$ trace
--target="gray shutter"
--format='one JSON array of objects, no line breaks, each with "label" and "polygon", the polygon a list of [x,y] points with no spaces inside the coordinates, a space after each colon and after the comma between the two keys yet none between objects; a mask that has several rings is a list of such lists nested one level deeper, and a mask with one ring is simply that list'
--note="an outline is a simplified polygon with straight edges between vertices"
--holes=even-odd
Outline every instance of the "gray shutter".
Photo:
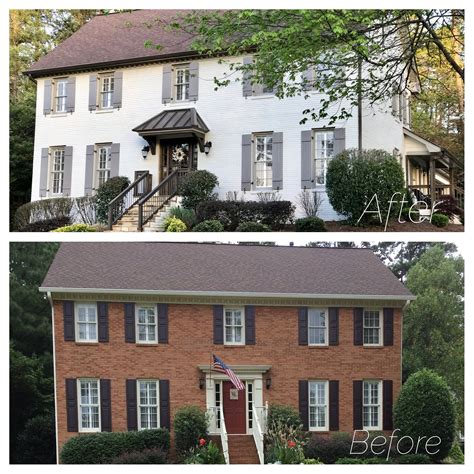
[{"label": "gray shutter", "polygon": [[70,196],[71,194],[72,170],[73,148],[72,146],[65,146],[64,162],[64,166],[63,187],[63,196]]},{"label": "gray shutter", "polygon": [[303,426],[303,430],[307,431],[309,424],[309,418],[308,395],[308,380],[299,380],[299,412],[301,421]]},{"label": "gray shutter", "polygon": [[339,339],[338,337],[339,333],[339,309],[335,307],[330,307],[328,310],[328,318],[329,326],[328,330],[329,334],[329,345],[339,345]]},{"label": "gray shutter", "polygon": [[313,89],[312,84],[312,83],[314,79],[314,68],[310,66],[307,70],[302,73],[302,82],[303,84],[302,89],[305,91],[309,91]]},{"label": "gray shutter", "polygon": [[298,341],[299,345],[308,345],[308,307],[302,307],[298,309]]},{"label": "gray shutter", "polygon": [[172,99],[172,66],[168,64],[163,66],[162,89],[162,103],[169,103]]},{"label": "gray shutter", "polygon": [[339,431],[339,381],[331,380],[329,383],[329,431]]},{"label": "gray shutter", "polygon": [[123,75],[123,71],[115,71],[114,74],[114,82],[113,103],[113,107],[116,108],[121,108],[122,106],[122,95]]},{"label": "gray shutter", "polygon": [[51,114],[52,110],[52,82],[49,78],[44,81],[44,94],[43,113],[46,115]]},{"label": "gray shutter", "polygon": [[247,305],[245,308],[245,345],[253,345],[256,343],[255,326],[255,306],[251,305]]},{"label": "gray shutter", "polygon": [[95,157],[94,153],[95,147],[94,145],[86,145],[86,152],[85,175],[85,184],[84,193],[86,196],[92,194],[93,188],[94,166]]},{"label": "gray shutter", "polygon": [[337,155],[345,150],[345,129],[343,128],[336,128],[334,131],[334,156],[338,156]]},{"label": "gray shutter", "polygon": [[309,189],[313,187],[314,182],[312,170],[312,130],[305,130],[301,132],[301,188],[305,188]]},{"label": "gray shutter", "polygon": [[354,380],[353,383],[353,430],[359,430],[363,429],[363,424],[362,413],[363,409],[362,400],[363,382],[360,380]]},{"label": "gray shutter", "polygon": [[190,75],[189,92],[189,99],[194,101],[198,100],[199,82],[199,62],[195,61],[190,63],[189,68]]},{"label": "gray shutter", "polygon": [[48,181],[49,154],[49,148],[41,148],[40,175],[40,186],[39,184],[40,192],[40,197],[46,197],[47,193]]},{"label": "gray shutter", "polygon": [[109,334],[108,311],[108,303],[104,302],[97,302],[98,324],[98,342],[109,342]]},{"label": "gray shutter", "polygon": [[120,152],[120,144],[118,143],[113,143],[111,147],[111,155],[110,160],[111,158],[110,169],[110,178],[119,176],[119,172]]},{"label": "gray shutter", "polygon": [[272,185],[273,189],[278,190],[283,189],[283,133],[278,131],[277,133],[273,133],[272,138]]},{"label": "gray shutter", "polygon": [[63,301],[63,313],[64,335],[64,341],[75,341],[75,332],[74,309],[74,302],[70,301]]},{"label": "gray shutter", "polygon": [[98,108],[97,99],[97,75],[94,74],[89,76],[89,111],[94,111]]},{"label": "gray shutter", "polygon": [[168,304],[157,304],[158,318],[158,343],[168,343]]},{"label": "gray shutter", "polygon": [[224,332],[223,309],[223,305],[213,305],[213,328],[214,344],[223,344],[224,340]]},{"label": "gray shutter", "polygon": [[252,183],[252,155],[252,137],[250,134],[242,135],[242,165],[241,174],[241,191],[250,191]]},{"label": "gray shutter", "polygon": [[[252,91],[251,76],[251,72],[249,71],[244,71],[243,75],[242,84],[242,92],[244,97],[252,96],[253,92]],[[251,64],[253,61],[252,57],[244,57],[243,59],[243,63],[244,65]]]},{"label": "gray shutter", "polygon": [[354,345],[363,345],[363,308],[353,308],[353,335],[354,333],[353,341]]},{"label": "gray shutter", "polygon": [[124,315],[125,337],[125,342],[130,343],[135,343],[135,303],[124,303]]},{"label": "gray shutter", "polygon": [[384,380],[383,383],[383,430],[393,430],[393,380]]},{"label": "gray shutter", "polygon": [[135,379],[126,379],[126,399],[127,421],[127,427],[128,431],[134,431],[138,429],[137,416],[137,388]]},{"label": "gray shutter", "polygon": [[67,432],[78,432],[78,421],[77,398],[77,383],[76,379],[66,379],[65,383],[66,385],[66,403],[67,425]]},{"label": "gray shutter", "polygon": [[112,424],[111,401],[111,381],[108,379],[100,379],[100,404],[101,426],[101,432],[112,432]]},{"label": "gray shutter", "polygon": [[170,401],[169,384],[169,380],[159,380],[159,386],[160,420],[160,427],[170,430]]},{"label": "gray shutter", "polygon": [[76,82],[76,78],[74,77],[69,77],[67,81],[66,90],[67,97],[66,98],[66,110],[71,113],[75,111],[75,98]]},{"label": "gray shutter", "polygon": [[394,341],[393,338],[394,313],[393,308],[383,308],[383,346],[393,346]]}]

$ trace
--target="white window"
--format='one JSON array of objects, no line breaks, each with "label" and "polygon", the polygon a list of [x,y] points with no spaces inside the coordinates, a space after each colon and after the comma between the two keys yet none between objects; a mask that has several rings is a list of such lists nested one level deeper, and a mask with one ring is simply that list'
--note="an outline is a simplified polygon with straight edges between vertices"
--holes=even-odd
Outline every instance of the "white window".
[{"label": "white window", "polygon": [[55,148],[51,150],[50,178],[50,190],[53,195],[59,195],[63,194],[64,171],[65,155],[65,148]]},{"label": "white window", "polygon": [[382,401],[381,386],[381,381],[363,381],[363,429],[368,430],[380,430],[382,425],[381,420],[381,405]]},{"label": "white window", "polygon": [[158,405],[159,396],[158,381],[154,380],[138,380],[137,384],[138,416],[139,429],[154,429],[159,428],[159,403]]},{"label": "white window", "polygon": [[100,396],[99,381],[96,379],[78,379],[78,398],[79,432],[93,432],[100,431]]},{"label": "white window", "polygon": [[272,133],[260,134],[254,136],[254,186],[257,188],[272,188],[272,157],[273,153],[272,142]]},{"label": "white window", "polygon": [[108,109],[113,107],[114,80],[114,75],[103,75],[99,77],[100,82],[99,97],[99,105],[101,109]]},{"label": "white window", "polygon": [[54,99],[54,104],[53,108],[54,112],[58,113],[62,113],[66,112],[67,86],[67,79],[57,79],[54,83],[54,92],[55,90]]},{"label": "white window", "polygon": [[175,82],[174,86],[175,96],[175,101],[185,101],[189,100],[190,74],[189,65],[174,66],[174,74]]},{"label": "white window", "polygon": [[97,145],[96,150],[96,170],[95,185],[95,189],[97,189],[110,178],[110,166],[111,148],[111,144],[107,144],[105,145]]},{"label": "white window", "polygon": [[308,339],[310,345],[327,345],[328,336],[327,311],[326,309],[310,308],[308,310]]},{"label": "white window", "polygon": [[97,342],[97,305],[92,303],[84,304],[75,304],[76,338],[76,342]]},{"label": "white window", "polygon": [[316,131],[314,135],[314,140],[315,148],[314,152],[315,162],[314,166],[315,172],[315,185],[326,185],[326,177],[327,169],[330,159],[332,159],[334,155],[334,132],[331,130],[326,130],[324,131]]},{"label": "white window", "polygon": [[137,343],[157,343],[157,324],[156,305],[136,306],[136,325]]},{"label": "white window", "polygon": [[243,318],[244,313],[243,309],[239,308],[238,309],[232,308],[225,308],[225,344],[245,344],[245,331]]},{"label": "white window", "polygon": [[379,310],[364,310],[363,327],[364,345],[382,345],[382,322]]},{"label": "white window", "polygon": [[309,389],[309,427],[311,431],[328,431],[328,381],[310,381],[308,385]]}]

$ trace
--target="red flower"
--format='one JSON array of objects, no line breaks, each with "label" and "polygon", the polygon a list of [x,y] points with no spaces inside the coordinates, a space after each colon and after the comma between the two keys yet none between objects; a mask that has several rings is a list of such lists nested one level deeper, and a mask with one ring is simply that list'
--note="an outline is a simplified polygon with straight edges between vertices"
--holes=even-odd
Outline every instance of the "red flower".
[{"label": "red flower", "polygon": [[206,444],[206,440],[202,438],[199,440],[199,446],[201,447],[205,445]]},{"label": "red flower", "polygon": [[296,442],[291,440],[289,440],[288,443],[288,447],[293,448],[296,446]]}]

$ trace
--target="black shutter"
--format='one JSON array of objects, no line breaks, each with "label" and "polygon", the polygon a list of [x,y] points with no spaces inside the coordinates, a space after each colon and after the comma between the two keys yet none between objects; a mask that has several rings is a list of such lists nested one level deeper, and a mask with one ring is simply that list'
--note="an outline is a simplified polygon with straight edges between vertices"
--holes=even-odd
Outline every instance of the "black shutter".
[{"label": "black shutter", "polygon": [[298,310],[298,341],[299,345],[308,345],[308,307],[299,307]]},{"label": "black shutter", "polygon": [[169,384],[169,380],[160,380],[159,383],[160,413],[160,427],[170,429],[170,405]]},{"label": "black shutter", "polygon": [[128,431],[133,431],[138,429],[137,416],[137,391],[136,380],[132,379],[126,379],[126,396],[127,418],[127,427]]},{"label": "black shutter", "polygon": [[329,316],[328,314],[329,324],[329,345],[339,345],[339,308],[332,307],[328,309]]},{"label": "black shutter", "polygon": [[78,421],[77,398],[77,383],[76,379],[66,379],[66,402],[67,424],[67,432],[78,432]]},{"label": "black shutter", "polygon": [[393,346],[393,332],[394,316],[394,312],[393,308],[383,308],[383,342],[384,346]]},{"label": "black shutter", "polygon": [[157,305],[158,317],[158,343],[168,343],[168,304],[161,303]]},{"label": "black shutter", "polygon": [[131,343],[135,343],[135,303],[124,303],[124,313],[125,335],[125,342]]},{"label": "black shutter", "polygon": [[256,343],[255,326],[255,306],[251,305],[247,305],[245,308],[245,345],[253,345]]},{"label": "black shutter", "polygon": [[303,430],[308,430],[309,422],[309,418],[308,395],[308,380],[299,380],[299,412],[303,427]]},{"label": "black shutter", "polygon": [[354,308],[353,313],[353,319],[354,339],[354,345],[363,345],[363,308]]},{"label": "black shutter", "polygon": [[70,301],[63,301],[63,309],[64,331],[64,341],[75,341],[75,332],[74,309],[74,302]]},{"label": "black shutter", "polygon": [[223,305],[213,305],[213,322],[214,340],[214,344],[223,344],[224,327],[223,324]]},{"label": "black shutter", "polygon": [[362,417],[363,407],[362,403],[363,387],[363,381],[353,381],[353,430],[359,430],[363,429],[363,422]]},{"label": "black shutter", "polygon": [[334,431],[339,431],[339,381],[329,381],[329,430]]},{"label": "black shutter", "polygon": [[393,415],[392,411],[393,403],[393,384],[392,380],[384,380],[383,383],[383,430],[393,430]]},{"label": "black shutter", "polygon": [[97,302],[98,320],[98,342],[109,342],[109,335],[108,312],[108,303],[104,302]]},{"label": "black shutter", "polygon": [[108,432],[112,432],[112,425],[111,402],[111,381],[108,379],[100,379],[100,397],[101,427],[101,431]]}]

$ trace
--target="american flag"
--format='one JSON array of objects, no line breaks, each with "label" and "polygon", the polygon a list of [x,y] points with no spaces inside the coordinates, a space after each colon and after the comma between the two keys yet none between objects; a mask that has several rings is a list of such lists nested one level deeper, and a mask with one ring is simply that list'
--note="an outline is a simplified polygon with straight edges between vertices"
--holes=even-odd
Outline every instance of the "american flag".
[{"label": "american flag", "polygon": [[245,390],[245,386],[242,382],[230,368],[219,358],[213,354],[213,370],[218,372],[225,373],[233,384],[238,390]]}]

